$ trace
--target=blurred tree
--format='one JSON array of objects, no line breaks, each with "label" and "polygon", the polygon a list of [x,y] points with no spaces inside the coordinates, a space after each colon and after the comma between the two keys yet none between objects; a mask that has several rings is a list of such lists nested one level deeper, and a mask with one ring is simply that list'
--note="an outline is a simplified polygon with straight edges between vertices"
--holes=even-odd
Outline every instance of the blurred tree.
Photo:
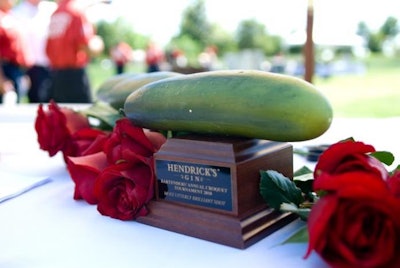
[{"label": "blurred tree", "polygon": [[209,42],[210,29],[210,25],[207,20],[204,0],[195,0],[192,5],[189,5],[186,9],[183,14],[182,19],[180,26],[180,30],[177,38],[181,37],[186,36],[193,40],[197,42],[204,48]]},{"label": "blurred tree", "polygon": [[266,38],[266,34],[265,27],[264,25],[259,23],[255,20],[253,19],[249,19],[251,20],[245,20],[240,22],[237,29],[236,34],[236,38],[238,43],[238,47],[241,49],[247,49],[260,48]]},{"label": "blurred tree", "polygon": [[362,21],[358,23],[356,34],[360,36],[364,39],[366,45],[369,50],[374,53],[379,52],[381,52],[381,34],[378,32],[372,32],[368,26],[364,21]]},{"label": "blurred tree", "polygon": [[135,49],[144,49],[150,38],[146,36],[139,34],[135,33],[131,25],[127,21],[122,18],[119,18],[112,22],[109,22],[101,20],[96,25],[97,34],[101,36],[103,39],[105,47],[104,54],[108,55],[111,48],[115,45],[121,41],[125,42]]},{"label": "blurred tree", "polygon": [[179,32],[176,36],[172,38],[168,47],[171,48],[178,48],[184,51],[190,65],[196,65],[197,57],[207,46],[212,45],[217,47],[218,51],[218,56],[222,56],[224,53],[246,48],[259,48],[267,55],[273,55],[281,51],[282,45],[281,38],[277,36],[268,35],[265,30],[265,26],[254,20],[250,20],[241,22],[236,33],[236,39],[234,34],[226,31],[217,24],[212,24],[208,22],[206,14],[205,4],[204,0],[194,0],[186,9],[183,13]]},{"label": "blurred tree", "polygon": [[388,17],[385,21],[384,23],[379,30],[382,35],[382,36],[384,39],[396,36],[399,32],[398,21],[396,18],[392,17]]},{"label": "blurred tree", "polygon": [[268,35],[266,41],[263,46],[265,54],[270,56],[271,55],[275,55],[278,53],[282,52],[283,46],[282,38],[280,36],[276,35]]},{"label": "blurred tree", "polygon": [[382,46],[385,41],[394,37],[399,33],[399,28],[398,21],[396,18],[389,16],[385,21],[381,27],[377,31],[373,32],[370,30],[365,22],[360,22],[358,25],[357,34],[361,36],[366,40],[367,46],[370,51],[374,53],[378,53],[382,52]]},{"label": "blurred tree", "polygon": [[369,28],[365,22],[362,21],[358,23],[357,30],[356,34],[362,37],[367,41],[371,33],[370,29]]},{"label": "blurred tree", "polygon": [[370,51],[374,53],[378,53],[382,52],[382,34],[379,32],[374,32],[369,35],[367,42],[367,46]]},{"label": "blurred tree", "polygon": [[225,54],[227,52],[237,51],[238,49],[237,43],[235,39],[233,34],[223,29],[220,25],[216,24],[212,24],[209,36],[210,40],[209,42],[211,45],[215,45],[218,49],[218,54],[221,55]]},{"label": "blurred tree", "polygon": [[177,48],[182,51],[184,52],[184,54],[188,61],[188,65],[197,67],[198,65],[197,58],[199,54],[202,50],[203,48],[201,44],[196,40],[193,39],[192,36],[186,35],[181,35],[178,37],[174,37],[170,42],[167,47],[167,50],[172,50]]},{"label": "blurred tree", "polygon": [[228,51],[233,51],[237,49],[236,42],[234,39],[232,34],[225,31],[217,24],[210,24],[207,19],[204,0],[194,0],[191,5],[189,5],[183,13],[178,35],[172,38],[168,47],[173,48],[178,48],[183,51],[188,60],[189,65],[194,66],[198,66],[198,56],[207,46],[212,45],[217,47],[218,51],[218,55],[221,55]]},{"label": "blurred tree", "polygon": [[277,36],[272,36],[267,34],[265,27],[265,25],[260,23],[253,19],[248,19],[240,22],[236,31],[236,37],[237,45],[239,49],[260,49],[267,55],[273,55],[281,51],[282,45],[281,38]]}]

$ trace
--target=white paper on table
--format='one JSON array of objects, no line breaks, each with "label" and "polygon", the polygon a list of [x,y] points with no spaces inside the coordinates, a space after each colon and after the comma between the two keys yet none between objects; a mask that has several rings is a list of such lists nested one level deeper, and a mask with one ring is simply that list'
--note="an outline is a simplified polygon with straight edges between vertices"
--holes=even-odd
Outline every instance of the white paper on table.
[{"label": "white paper on table", "polygon": [[0,171],[0,203],[8,200],[18,196],[31,190],[35,188],[45,184],[51,181],[50,177],[34,176],[30,176],[13,173],[2,171]]}]

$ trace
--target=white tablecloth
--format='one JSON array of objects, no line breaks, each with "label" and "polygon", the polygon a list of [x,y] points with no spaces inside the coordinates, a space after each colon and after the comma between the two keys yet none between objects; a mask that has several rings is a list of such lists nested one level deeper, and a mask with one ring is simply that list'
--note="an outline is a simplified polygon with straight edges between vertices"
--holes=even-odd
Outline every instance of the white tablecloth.
[{"label": "white tablecloth", "polygon": [[[33,123],[36,113],[36,105],[21,105],[16,107],[0,107],[0,171],[40,178],[51,177],[50,182],[0,204],[0,267],[9,268],[36,268],[125,267],[161,267],[165,268],[210,267],[319,267],[327,267],[321,259],[314,253],[306,260],[302,259],[307,247],[307,243],[291,244],[280,244],[305,223],[299,221],[295,221],[257,243],[244,250],[229,247],[145,225],[133,221],[125,222],[100,215],[95,207],[82,201],[75,201],[72,197],[74,185],[67,173],[61,155],[51,158],[38,148]],[[400,152],[396,140],[400,118],[388,119],[335,119],[331,128],[326,134],[314,140],[301,143],[294,143],[295,148],[309,144],[331,143],[350,136],[375,145],[377,149]],[[303,158],[295,156],[295,167],[303,165]]]}]

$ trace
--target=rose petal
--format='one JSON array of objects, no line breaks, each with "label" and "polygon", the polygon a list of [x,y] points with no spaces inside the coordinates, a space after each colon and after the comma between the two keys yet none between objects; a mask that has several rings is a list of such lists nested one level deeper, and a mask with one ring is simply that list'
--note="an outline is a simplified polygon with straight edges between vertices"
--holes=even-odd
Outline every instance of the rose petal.
[{"label": "rose petal", "polygon": [[389,188],[393,195],[395,195],[400,201],[400,170],[397,170],[388,180],[388,184]]},{"label": "rose petal", "polygon": [[104,146],[104,151],[106,152],[109,163],[116,163],[122,159],[128,161],[132,159],[136,158],[136,155],[140,155],[150,157],[153,155],[156,150],[153,145],[143,132],[143,129],[135,126],[126,118],[124,118],[117,121],[113,131],[110,137]]},{"label": "rose petal", "polygon": [[313,185],[314,191],[324,190],[325,191],[337,191],[344,188],[348,187],[357,186],[369,189],[369,191],[372,191],[379,195],[383,195],[388,194],[388,188],[386,183],[379,177],[374,174],[367,173],[363,172],[354,171],[341,174],[332,175],[324,173],[314,180]]},{"label": "rose petal", "polygon": [[48,111],[44,111],[42,103],[38,107],[37,116],[35,122],[35,129],[37,133],[38,137],[38,142],[42,150],[48,151],[49,156],[53,156],[64,148],[65,144],[69,138],[70,134],[66,126],[66,120],[65,115],[61,113],[55,104],[52,106],[49,105]]},{"label": "rose petal", "polygon": [[98,153],[85,156],[75,157],[68,157],[67,167],[70,175],[75,184],[75,188],[74,199],[83,199],[90,204],[97,204],[97,198],[95,194],[94,189],[95,182],[97,178],[101,171],[105,169],[108,165],[105,153],[103,152],[98,152]]},{"label": "rose petal", "polygon": [[98,211],[103,215],[122,220],[131,220],[146,212],[144,208],[147,202],[150,200],[154,193],[154,175],[151,166],[145,162],[144,163],[141,157],[134,162],[122,162],[118,164],[112,165],[103,170],[96,181],[95,186],[95,193],[99,201],[97,207]]},{"label": "rose petal", "polygon": [[314,173],[316,177],[319,175],[319,172],[333,172],[336,168],[343,160],[346,156],[360,154],[364,155],[364,154],[376,151],[373,146],[365,144],[361,142],[347,141],[343,141],[332,145],[322,153],[315,168]]},{"label": "rose petal", "polygon": [[146,131],[144,132],[147,138],[149,139],[156,151],[158,151],[161,147],[166,141],[166,137],[162,134],[158,132],[150,131]]},{"label": "rose petal", "polygon": [[50,156],[54,156],[57,152],[65,150],[65,146],[69,143],[70,138],[77,130],[90,127],[88,119],[82,115],[69,108],[59,107],[54,101],[50,101],[46,111],[43,109],[43,104],[39,104],[37,112],[37,116],[35,122],[35,127],[38,137],[38,142],[42,150],[48,151]]},{"label": "rose petal", "polygon": [[90,128],[84,128],[75,132],[70,138],[68,143],[63,150],[64,159],[70,156],[80,156],[87,155],[95,153],[102,151],[108,136],[108,132],[103,131],[98,129]]},{"label": "rose petal", "polygon": [[327,242],[325,236],[326,233],[329,232],[329,222],[336,209],[337,205],[337,199],[334,195],[330,195],[322,198],[314,205],[309,216],[307,223],[309,235],[309,243],[307,251],[305,256],[306,258],[310,255],[312,250],[315,249],[318,253],[324,248]]}]

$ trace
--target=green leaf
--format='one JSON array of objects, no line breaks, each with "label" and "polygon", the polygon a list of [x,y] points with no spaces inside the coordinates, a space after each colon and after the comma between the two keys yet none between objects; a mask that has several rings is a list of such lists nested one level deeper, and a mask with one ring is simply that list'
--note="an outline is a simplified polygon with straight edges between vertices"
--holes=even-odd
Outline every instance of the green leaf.
[{"label": "green leaf", "polygon": [[311,208],[300,208],[294,204],[282,203],[280,207],[280,211],[285,212],[291,212],[297,214],[302,220],[307,221],[308,218],[311,211]]},{"label": "green leaf", "polygon": [[301,190],[297,187],[295,183],[280,173],[271,169],[266,171],[261,171],[260,192],[263,198],[269,206],[275,209],[279,210],[282,203],[292,203],[296,205],[301,204],[304,200]]},{"label": "green leaf", "polygon": [[301,156],[306,156],[310,153],[306,150],[298,148],[294,148],[293,150],[293,154],[297,154]]},{"label": "green leaf", "polygon": [[101,123],[100,128],[105,129],[112,129],[114,126],[116,121],[122,117],[121,113],[112,107],[108,104],[103,102],[96,102],[88,108],[84,110],[80,111],[84,114],[89,117],[92,117],[98,119]]},{"label": "green leaf", "polygon": [[305,174],[299,175],[294,177],[294,180],[297,181],[307,182],[308,181],[312,181],[314,180],[314,176],[313,173],[307,173]]},{"label": "green leaf", "polygon": [[395,173],[395,172],[400,170],[400,165],[399,165],[391,172],[394,173]]},{"label": "green leaf", "polygon": [[304,166],[294,172],[294,176],[296,177],[297,176],[306,175],[304,174],[309,174],[311,173],[312,175],[313,171],[311,169],[306,166]]},{"label": "green leaf", "polygon": [[312,193],[313,189],[313,183],[314,179],[312,170],[305,166],[303,166],[303,167],[297,170],[294,174],[293,182],[294,181],[296,185],[296,186],[300,188],[307,198],[307,199],[312,199],[310,194]]},{"label": "green leaf", "polygon": [[313,190],[313,184],[314,180],[313,173],[308,173],[298,176],[294,177],[294,179],[293,180],[297,187],[299,187],[304,194],[308,197],[309,195]]},{"label": "green leaf", "polygon": [[302,227],[295,233],[283,242],[282,244],[293,243],[304,243],[308,242],[308,238],[309,239],[307,226],[306,225]]},{"label": "green leaf", "polygon": [[370,155],[377,159],[383,163],[389,166],[393,163],[395,159],[394,155],[390,152],[384,151],[377,151],[370,154]]},{"label": "green leaf", "polygon": [[393,176],[395,173],[400,171],[400,165],[397,165],[393,170],[389,172],[390,176]]}]

